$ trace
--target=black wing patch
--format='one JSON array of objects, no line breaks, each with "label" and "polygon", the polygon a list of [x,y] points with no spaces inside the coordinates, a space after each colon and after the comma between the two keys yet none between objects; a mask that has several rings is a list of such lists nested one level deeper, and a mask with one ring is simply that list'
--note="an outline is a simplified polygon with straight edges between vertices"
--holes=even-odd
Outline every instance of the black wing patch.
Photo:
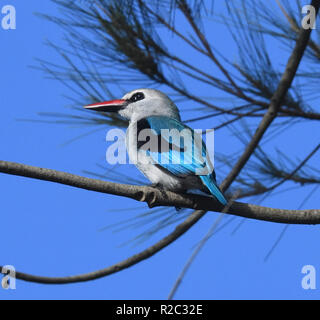
[{"label": "black wing patch", "polygon": [[[151,152],[158,152],[160,153],[172,151],[185,152],[187,152],[187,147],[186,149],[182,143],[182,146],[178,146],[174,144],[171,142],[169,142],[162,137],[161,134],[157,134],[151,127],[150,124],[147,119],[142,119],[137,122],[137,149],[140,149],[145,151],[149,150]],[[139,140],[139,136],[141,132],[146,129],[149,129],[148,135],[146,136],[146,140],[143,141]],[[153,141],[157,140],[157,145],[148,144],[149,140]]]}]

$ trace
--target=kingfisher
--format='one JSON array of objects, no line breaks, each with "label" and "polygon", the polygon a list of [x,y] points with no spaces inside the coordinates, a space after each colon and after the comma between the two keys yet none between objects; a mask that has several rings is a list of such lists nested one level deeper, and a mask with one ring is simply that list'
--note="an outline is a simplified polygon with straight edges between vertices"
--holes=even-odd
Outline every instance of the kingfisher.
[{"label": "kingfisher", "polygon": [[224,206],[228,204],[216,181],[216,175],[201,134],[196,132],[181,122],[179,110],[173,101],[165,94],[158,90],[148,88],[133,90],[126,94],[120,99],[91,104],[84,107],[89,110],[101,112],[115,112],[130,122],[126,133],[126,147],[130,159],[136,166],[151,182],[154,187],[180,193],[186,193],[195,190],[211,195]]}]

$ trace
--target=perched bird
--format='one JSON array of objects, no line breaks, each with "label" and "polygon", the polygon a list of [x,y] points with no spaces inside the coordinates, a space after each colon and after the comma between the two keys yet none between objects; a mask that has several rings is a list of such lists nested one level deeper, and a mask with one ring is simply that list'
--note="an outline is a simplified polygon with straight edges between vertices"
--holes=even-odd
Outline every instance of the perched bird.
[{"label": "perched bird", "polygon": [[92,104],[84,107],[87,109],[102,112],[116,112],[125,119],[130,120],[126,135],[126,146],[131,161],[135,163],[138,169],[151,181],[153,185],[163,189],[178,192],[185,192],[196,189],[213,195],[222,205],[226,205],[227,201],[217,185],[215,173],[204,143],[201,136],[181,122],[179,111],[176,105],[163,93],[154,89],[138,89],[128,93],[121,99]]}]

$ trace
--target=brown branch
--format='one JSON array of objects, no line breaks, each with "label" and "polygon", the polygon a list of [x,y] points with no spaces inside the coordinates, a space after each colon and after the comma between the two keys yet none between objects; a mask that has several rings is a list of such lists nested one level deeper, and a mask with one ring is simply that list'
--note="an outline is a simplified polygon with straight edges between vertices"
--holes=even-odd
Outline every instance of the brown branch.
[{"label": "brown branch", "polygon": [[298,110],[283,109],[282,107],[281,112],[282,112],[284,116],[298,117],[310,120],[320,120],[320,113],[311,112],[307,111],[306,112]]},{"label": "brown branch", "polygon": [[[0,161],[0,172],[12,175],[25,177],[62,184],[74,187],[92,191],[126,197],[132,199],[142,202],[146,202],[150,208],[161,206],[188,208],[196,210],[222,212],[223,206],[210,197],[192,194],[181,194],[168,191],[164,191],[153,187],[122,184],[88,178],[81,176],[54,170],[35,167],[17,163],[4,161]],[[280,223],[301,224],[320,224],[320,210],[292,210],[276,209],[238,202],[234,202],[226,213],[238,216],[254,219]]]}]

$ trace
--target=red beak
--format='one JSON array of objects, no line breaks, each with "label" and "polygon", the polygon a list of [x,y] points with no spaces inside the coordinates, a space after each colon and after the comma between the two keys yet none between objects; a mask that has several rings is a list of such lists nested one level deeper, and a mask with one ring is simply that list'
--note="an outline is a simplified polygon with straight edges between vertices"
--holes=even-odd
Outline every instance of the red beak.
[{"label": "red beak", "polygon": [[114,100],[103,102],[91,104],[83,107],[86,109],[101,112],[117,112],[126,106],[128,102],[127,100],[120,99],[118,100]]}]

